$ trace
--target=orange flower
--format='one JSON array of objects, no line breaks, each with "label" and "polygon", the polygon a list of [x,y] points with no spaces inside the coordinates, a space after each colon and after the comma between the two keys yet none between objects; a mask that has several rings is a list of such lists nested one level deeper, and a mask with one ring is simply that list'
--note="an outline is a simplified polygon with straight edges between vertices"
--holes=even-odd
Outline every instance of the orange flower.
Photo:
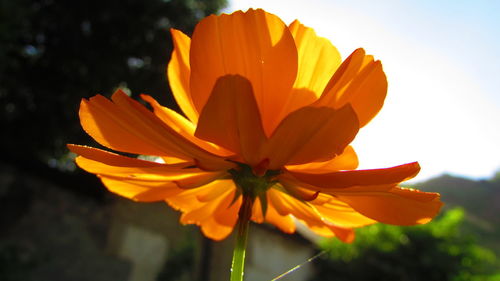
[{"label": "orange flower", "polygon": [[360,128],[367,124],[382,107],[386,94],[387,82],[380,62],[360,49],[354,51],[342,64],[338,50],[327,40],[317,36],[313,30],[296,21],[287,26],[277,17],[262,10],[250,10],[246,12],[239,11],[229,15],[209,16],[197,25],[191,39],[180,31],[172,29],[174,49],[168,68],[168,76],[174,96],[187,118],[159,104],[148,95],[141,96],[154,110],[150,111],[119,90],[109,100],[99,95],[82,101],[79,111],[81,123],[86,132],[102,145],[116,151],[162,157],[163,163],[140,160],[85,146],[69,145],[70,150],[79,155],[75,161],[81,168],[98,176],[110,191],[131,199],[144,202],[165,200],[169,205],[182,212],[181,224],[198,224],[206,236],[219,241],[229,235],[236,223],[243,194],[250,194],[254,200],[251,219],[257,223],[266,222],[273,224],[286,233],[294,233],[296,220],[304,223],[313,231],[323,236],[335,236],[348,243],[355,237],[352,229],[378,222],[399,225],[425,224],[437,214],[441,206],[439,195],[398,187],[399,183],[415,176],[420,170],[417,162],[384,169],[356,170],[359,160],[350,144]]}]

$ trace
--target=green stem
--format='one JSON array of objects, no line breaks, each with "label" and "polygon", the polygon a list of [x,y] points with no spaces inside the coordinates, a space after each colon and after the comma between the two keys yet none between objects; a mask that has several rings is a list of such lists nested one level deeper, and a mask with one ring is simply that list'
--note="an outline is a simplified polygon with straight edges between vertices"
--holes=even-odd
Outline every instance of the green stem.
[{"label": "green stem", "polygon": [[243,194],[243,201],[239,211],[238,222],[238,228],[235,248],[233,252],[233,255],[230,281],[242,281],[244,273],[245,253],[246,249],[249,223],[251,215],[253,200],[250,196]]}]

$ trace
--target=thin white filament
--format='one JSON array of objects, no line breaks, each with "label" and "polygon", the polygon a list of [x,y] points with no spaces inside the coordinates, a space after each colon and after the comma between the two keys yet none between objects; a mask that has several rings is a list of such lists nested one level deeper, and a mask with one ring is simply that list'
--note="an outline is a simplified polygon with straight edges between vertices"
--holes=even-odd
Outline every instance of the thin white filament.
[{"label": "thin white filament", "polygon": [[280,279],[294,272],[300,268],[304,265],[315,260],[328,252],[324,250],[319,253],[308,259],[304,262],[294,267],[278,276],[271,280],[271,281],[275,281]]}]

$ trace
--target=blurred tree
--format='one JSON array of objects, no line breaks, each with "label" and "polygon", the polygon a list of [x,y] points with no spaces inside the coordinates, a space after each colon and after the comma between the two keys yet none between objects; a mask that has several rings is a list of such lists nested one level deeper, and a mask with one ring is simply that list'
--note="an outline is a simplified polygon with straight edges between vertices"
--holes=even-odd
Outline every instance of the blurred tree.
[{"label": "blurred tree", "polygon": [[77,1],[55,0],[0,0],[0,126],[2,130],[0,144],[3,161],[45,176],[52,173],[47,167],[72,170],[72,161],[63,158],[67,151],[65,144],[69,142],[82,144],[89,143],[90,139],[80,127],[77,114],[80,99],[101,93],[109,96],[117,87],[128,87],[134,95],[144,92],[153,95],[166,105],[175,107],[165,76],[165,68],[170,56],[171,42],[169,31],[171,27],[190,33],[198,20],[207,15],[216,12],[225,5],[226,0],[115,0],[103,1],[97,0]]},{"label": "blurred tree", "polygon": [[487,249],[477,245],[472,235],[464,234],[461,228],[465,216],[463,209],[454,209],[447,212],[440,218],[426,225],[410,227],[401,227],[379,224],[366,227],[358,230],[356,241],[352,244],[344,244],[335,239],[324,240],[322,247],[330,252],[330,257],[322,260],[317,265],[317,274],[310,280],[361,281],[367,280],[376,281],[417,281],[421,280],[438,281],[463,281],[476,280],[487,281],[500,280],[500,273],[497,269],[499,264],[494,253]]}]

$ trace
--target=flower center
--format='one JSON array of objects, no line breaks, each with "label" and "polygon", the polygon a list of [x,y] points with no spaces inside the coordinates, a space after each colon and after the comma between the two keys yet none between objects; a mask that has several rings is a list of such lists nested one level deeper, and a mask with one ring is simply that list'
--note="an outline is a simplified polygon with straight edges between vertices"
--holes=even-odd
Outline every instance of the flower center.
[{"label": "flower center", "polygon": [[253,170],[251,166],[241,163],[237,163],[239,167],[228,171],[231,175],[233,180],[238,188],[236,198],[242,195],[249,198],[253,201],[258,197],[260,201],[264,217],[267,209],[267,200],[266,191],[278,182],[274,178],[282,172],[278,170],[267,170],[264,175],[260,176],[256,175]]}]

